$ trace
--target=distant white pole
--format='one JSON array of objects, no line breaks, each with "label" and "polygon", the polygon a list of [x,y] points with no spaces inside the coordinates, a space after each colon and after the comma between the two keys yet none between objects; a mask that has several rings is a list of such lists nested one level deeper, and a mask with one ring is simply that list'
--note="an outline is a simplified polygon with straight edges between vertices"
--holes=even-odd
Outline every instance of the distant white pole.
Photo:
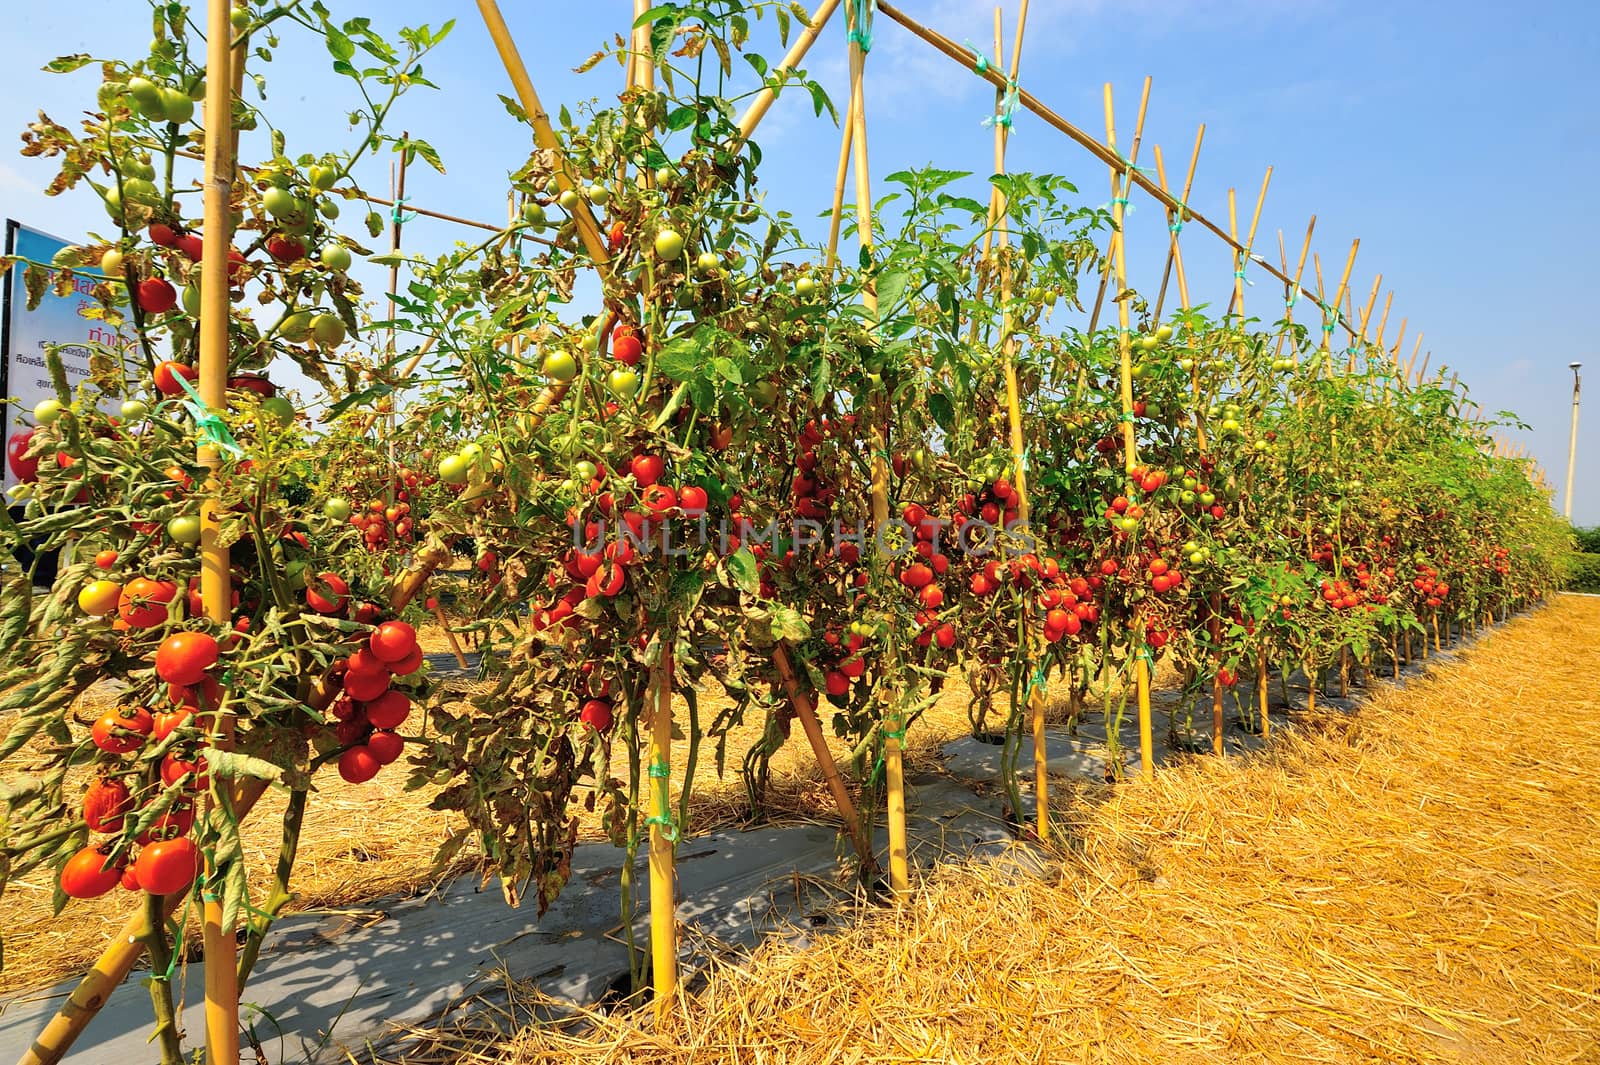
[{"label": "distant white pole", "polygon": [[1578,426],[1579,420],[1580,384],[1579,370],[1582,363],[1574,362],[1569,364],[1574,376],[1571,423],[1569,442],[1568,469],[1566,475],[1564,510],[1564,516],[1570,521],[1572,513],[1572,505]]}]

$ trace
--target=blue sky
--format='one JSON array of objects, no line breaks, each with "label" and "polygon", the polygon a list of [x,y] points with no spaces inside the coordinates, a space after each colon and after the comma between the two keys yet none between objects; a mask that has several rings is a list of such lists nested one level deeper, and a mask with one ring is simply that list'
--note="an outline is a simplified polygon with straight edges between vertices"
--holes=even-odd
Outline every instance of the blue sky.
[{"label": "blue sky", "polygon": [[[1120,139],[1130,137],[1143,76],[1154,76],[1142,163],[1159,142],[1172,180],[1186,164],[1198,122],[1208,127],[1191,204],[1225,221],[1228,188],[1236,187],[1244,227],[1267,165],[1275,168],[1255,248],[1275,262],[1280,228],[1294,257],[1310,214],[1317,214],[1316,250],[1332,288],[1353,237],[1362,238],[1351,286],[1363,301],[1377,272],[1395,296],[1388,336],[1403,315],[1433,361],[1457,370],[1484,407],[1515,409],[1533,430],[1519,435],[1559,490],[1565,475],[1572,360],[1587,364],[1591,397],[1600,396],[1600,345],[1588,327],[1600,217],[1591,188],[1600,158],[1600,6],[1578,0],[1525,4],[1244,0],[1033,0],[1022,64],[1022,85],[1080,127],[1103,134],[1101,84],[1115,85]],[[494,98],[511,90],[472,4],[396,0],[380,5],[327,0],[337,15],[369,14],[384,29],[457,15],[458,27],[426,70],[443,92],[419,91],[403,103],[397,120],[441,150],[448,175],[412,169],[408,190],[417,204],[492,222],[504,217],[505,174],[525,159],[529,138]],[[880,15],[868,68],[868,122],[875,190],[891,170],[928,163],[988,173],[992,90]],[[20,131],[39,107],[66,123],[91,100],[96,72],[48,76],[37,69],[57,53],[133,56],[148,47],[149,14],[137,0],[80,0],[70,5],[24,5],[0,22],[0,50],[9,67],[0,105],[0,130]],[[501,0],[546,107],[615,94],[621,73],[609,63],[581,77],[571,70],[627,21],[630,5],[620,0],[576,5]],[[768,201],[809,219],[827,204],[837,153],[838,131],[797,92],[781,99],[759,132]],[[344,145],[345,90],[327,71],[328,57],[298,37],[269,68],[269,114],[290,133],[289,153]],[[105,221],[89,196],[43,197],[49,167],[7,152],[0,154],[0,212],[69,238]],[[1108,200],[1108,175],[1082,150],[1024,113],[1011,140],[1010,167],[1065,174],[1095,206]],[[991,47],[992,0],[902,0],[901,9],[952,38]],[[1225,302],[1233,271],[1220,244],[1195,227],[1184,233],[1194,299]],[[1580,435],[1575,520],[1600,524],[1600,398],[1592,398]],[[1131,281],[1152,290],[1159,281],[1165,225],[1148,201],[1129,218]],[[807,65],[843,106],[845,74],[843,27],[829,26]],[[406,229],[406,247],[436,252],[467,233],[422,219]],[[1282,289],[1263,277],[1246,295],[1246,309],[1269,315],[1281,307]],[[775,58],[780,52],[770,18],[758,24],[754,46]],[[365,187],[383,193],[388,164],[378,162],[363,173]],[[1005,0],[1008,49],[1015,0]]]}]

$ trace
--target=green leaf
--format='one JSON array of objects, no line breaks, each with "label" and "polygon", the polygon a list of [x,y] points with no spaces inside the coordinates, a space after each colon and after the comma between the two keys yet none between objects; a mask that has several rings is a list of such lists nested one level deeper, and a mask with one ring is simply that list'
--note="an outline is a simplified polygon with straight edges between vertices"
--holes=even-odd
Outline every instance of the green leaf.
[{"label": "green leaf", "polygon": [[355,55],[355,47],[352,41],[342,32],[329,24],[326,28],[326,41],[328,50],[335,59],[347,61]]},{"label": "green leaf", "polygon": [[696,108],[686,105],[678,108],[669,113],[666,119],[666,125],[668,130],[676,132],[687,128],[696,122],[698,115]]},{"label": "green leaf", "polygon": [[803,641],[810,637],[811,630],[801,614],[793,608],[780,606],[773,611],[771,619],[771,630],[774,638],[795,643]]},{"label": "green leaf", "polygon": [[83,53],[58,57],[45,65],[42,70],[46,72],[59,73],[69,73],[77,70],[93,61],[91,56]]},{"label": "green leaf", "polygon": [[954,407],[949,397],[942,392],[932,392],[928,398],[929,411],[935,422],[945,433],[952,433],[954,424]]},{"label": "green leaf", "polygon": [[760,585],[758,564],[753,554],[746,547],[741,547],[724,559],[724,567],[738,588],[746,594],[753,596],[758,594]]},{"label": "green leaf", "polygon": [[667,343],[657,355],[656,368],[672,380],[686,381],[697,376],[702,360],[704,348],[698,331],[694,334],[677,337]]}]

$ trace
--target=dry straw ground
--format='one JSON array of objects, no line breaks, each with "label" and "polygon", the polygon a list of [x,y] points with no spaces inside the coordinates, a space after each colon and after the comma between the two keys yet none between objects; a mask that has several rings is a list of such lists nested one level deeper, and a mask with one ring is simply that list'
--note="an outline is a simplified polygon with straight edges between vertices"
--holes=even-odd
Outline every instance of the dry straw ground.
[{"label": "dry straw ground", "polygon": [[[438,846],[461,825],[456,815],[427,809],[437,788],[404,791],[406,773],[397,765],[363,786],[348,786],[330,771],[319,774],[303,825],[293,884],[296,899],[289,911],[346,911],[358,921],[373,900],[397,893],[423,893],[442,879],[430,871]],[[118,890],[95,900],[72,903],[60,916],[51,916],[52,870],[42,869],[10,880],[0,898],[0,936],[4,936],[4,968],[0,972],[0,995],[34,988],[84,972],[119,930],[136,902],[132,894]],[[691,803],[691,822],[697,832],[730,825],[747,816],[749,807],[738,769],[743,754],[761,735],[760,721],[730,731],[726,773],[719,777],[709,742],[700,760]],[[826,816],[833,803],[799,727],[773,761],[765,814],[772,820],[790,822]],[[254,898],[267,894],[279,848],[285,795],[270,790],[242,829]],[[934,769],[939,745],[967,731],[968,689],[956,683],[909,735],[908,768]],[[481,854],[471,842],[444,875],[472,874]],[[442,629],[423,630],[423,644],[430,653],[449,650]],[[720,693],[709,689],[700,696],[703,720],[710,720],[720,705]],[[108,694],[96,691],[80,706],[80,716],[92,706],[110,705]],[[580,823],[580,838],[603,838],[597,819]],[[199,950],[198,918],[190,922],[192,949]],[[626,777],[626,760],[617,752],[613,772]],[[847,758],[847,745],[834,742],[835,758]]]},{"label": "dry straw ground", "polygon": [[721,967],[658,1028],[648,1007],[494,1035],[487,1022],[516,1023],[542,1005],[526,997],[483,1017],[480,1029],[443,1033],[407,1054],[408,1062],[534,1063],[1137,1062],[1480,1062],[1486,1064],[1600,1062],[1600,627],[1600,599],[1567,598],[1512,623],[1428,678],[1381,694],[1354,717],[1320,717],[1253,760],[1198,759],[1161,773],[1153,787],[1084,788],[1059,810],[1072,842],[1054,872],[1041,880],[982,864],[946,867],[918,886],[908,905],[882,911],[805,951],[771,944],[744,964]]}]

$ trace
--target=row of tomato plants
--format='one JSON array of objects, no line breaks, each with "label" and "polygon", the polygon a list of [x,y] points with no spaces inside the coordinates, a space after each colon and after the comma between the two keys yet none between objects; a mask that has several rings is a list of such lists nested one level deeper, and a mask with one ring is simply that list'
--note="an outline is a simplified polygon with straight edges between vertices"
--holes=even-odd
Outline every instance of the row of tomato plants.
[{"label": "row of tomato plants", "polygon": [[[758,195],[758,152],[737,135],[732,57],[771,4],[724,0],[696,13],[665,4],[650,29],[663,91],[629,90],[615,106],[559,116],[559,151],[535,151],[511,179],[522,214],[494,237],[433,259],[410,256],[396,321],[376,320],[347,271],[362,238],[337,227],[360,157],[381,146],[433,160],[426,143],[385,133],[388,112],[444,33],[412,28],[390,45],[363,18],[336,24],[320,7],[289,3],[238,19],[239,34],[316,34],[365,100],[355,149],[289,158],[275,136],[271,155],[235,186],[229,407],[216,421],[192,403],[199,261],[210,249],[180,197],[199,72],[183,14],[158,4],[158,39],[143,60],[102,62],[98,106],[77,134],[41,115],[26,151],[61,161],[55,188],[99,196],[113,222],[52,263],[58,286],[96,265],[99,312],[134,338],[130,350],[96,350],[90,379],[73,389],[53,358],[57,391],[12,438],[7,457],[26,484],[2,532],[12,555],[0,617],[0,709],[12,715],[0,757],[19,772],[6,797],[8,875],[54,866],[58,904],[124,887],[172,897],[207,879],[257,944],[288,891],[299,816],[324,766],[359,785],[391,765],[473,826],[440,851],[444,863],[473,835],[510,895],[548,905],[566,882],[581,806],[630,851],[643,838],[645,791],[668,772],[690,781],[708,742],[721,769],[736,725],[763,725],[743,764],[753,798],[797,711],[788,684],[828,709],[873,809],[878,753],[966,671],[975,730],[1002,732],[1014,753],[1031,691],[1060,677],[1076,709],[1096,679],[1109,700],[1138,656],[1174,661],[1191,693],[1269,669],[1320,670],[1346,652],[1367,665],[1437,619],[1461,623],[1536,600],[1557,582],[1563,531],[1522,467],[1497,457],[1453,390],[1398,381],[1387,354],[1358,342],[1329,353],[1325,310],[1307,327],[1186,311],[1160,320],[1135,292],[1131,410],[1120,403],[1122,336],[1072,326],[1110,220],[1061,177],[902,170],[858,261],[836,265]],[[489,685],[466,697],[430,682],[414,630],[431,604],[408,595],[454,554],[455,618],[482,646]],[[237,831],[251,782],[290,792],[287,839],[269,905],[252,904]],[[649,678],[666,661],[686,703],[685,766],[646,765]],[[209,623],[198,599],[200,507],[214,499],[234,578],[230,625]],[[1017,352],[1031,515],[1027,525],[1006,429],[1002,360]],[[325,392],[305,415],[269,379],[290,360]],[[992,222],[973,189],[1003,191],[1012,243],[983,253]],[[388,325],[431,344],[416,378],[382,338]],[[82,693],[109,679],[118,705],[90,722],[73,713]],[[34,593],[29,551],[65,558],[49,592]],[[591,314],[573,306],[580,276],[600,279]],[[697,695],[713,682],[725,697],[706,721]],[[201,443],[225,452],[215,474],[194,461]],[[43,264],[20,264],[36,294],[51,282]],[[686,831],[688,786],[671,823]],[[594,217],[603,256],[582,238]]]}]

